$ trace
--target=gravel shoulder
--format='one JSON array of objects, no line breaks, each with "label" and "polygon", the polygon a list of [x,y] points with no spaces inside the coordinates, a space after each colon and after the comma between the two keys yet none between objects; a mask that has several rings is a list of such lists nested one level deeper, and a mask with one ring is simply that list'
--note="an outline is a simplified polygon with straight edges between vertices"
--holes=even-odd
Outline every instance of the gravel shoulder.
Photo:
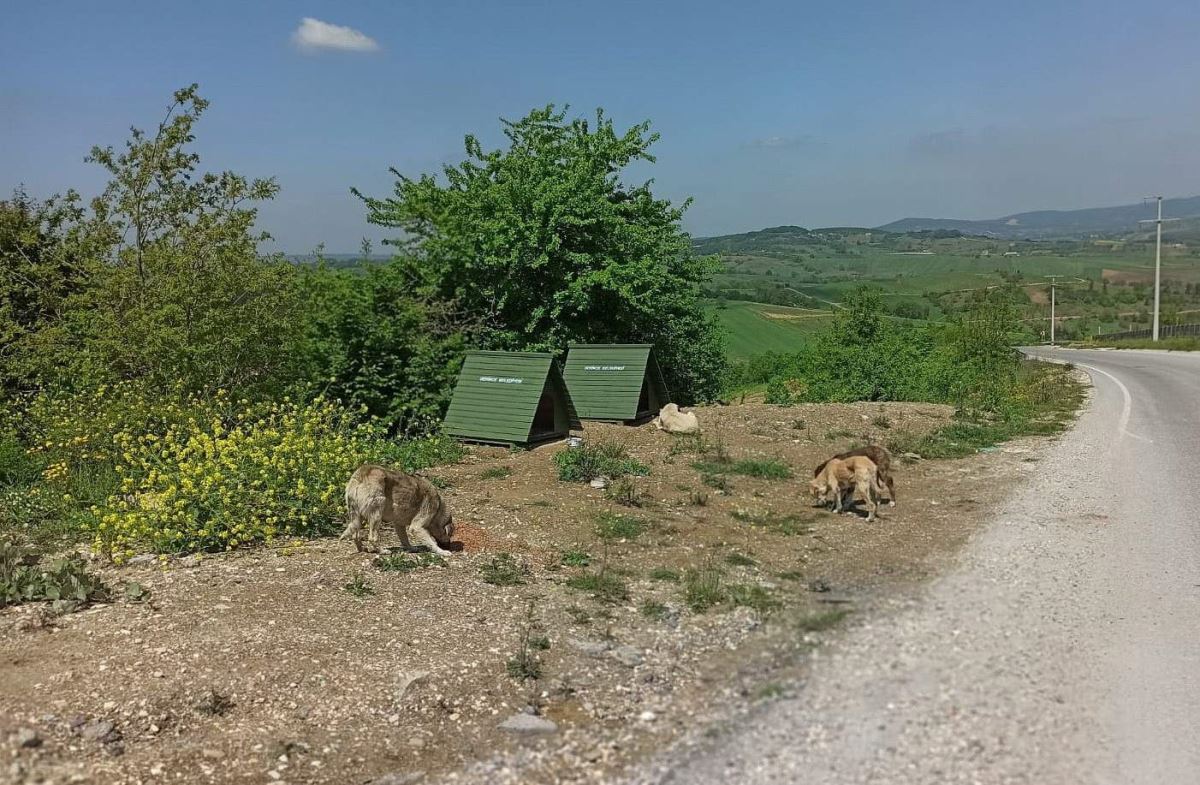
[{"label": "gravel shoulder", "polygon": [[[896,466],[900,503],[874,524],[813,509],[805,491],[810,468],[857,439],[931,431],[950,419],[948,406],[869,404],[776,407],[748,404],[699,410],[706,429],[736,459],[772,459],[792,468],[791,479],[729,476],[724,490],[706,485],[687,446],[651,428],[589,425],[587,439],[621,440],[651,471],[636,482],[641,508],[623,507],[599,490],[554,479],[554,446],[521,453],[478,447],[459,465],[433,470],[460,524],[460,550],[445,565],[385,573],[345,543],[329,540],[297,541],[218,557],[100,568],[111,585],[134,579],[152,591],[150,603],[114,603],[55,619],[33,605],[0,611],[0,744],[4,744],[3,782],[212,783],[610,782],[631,765],[720,735],[747,714],[764,717],[811,696],[810,673],[842,617],[875,619],[874,607],[902,606],[930,577],[941,573],[1015,483],[1033,480],[1037,442],[1022,442],[960,460]],[[723,587],[744,597],[701,612],[688,607],[679,578],[700,565],[719,573]],[[598,517],[608,512],[638,518],[642,534],[603,544],[595,534]],[[542,678],[524,681],[510,676],[509,664],[527,638],[546,639],[536,650]],[[626,590],[606,600],[567,585],[603,566]],[[502,553],[511,554],[522,574],[518,585],[494,586],[481,580],[481,570]],[[589,566],[564,565],[566,551],[587,553]],[[359,598],[343,588],[358,575],[370,590]]]}]

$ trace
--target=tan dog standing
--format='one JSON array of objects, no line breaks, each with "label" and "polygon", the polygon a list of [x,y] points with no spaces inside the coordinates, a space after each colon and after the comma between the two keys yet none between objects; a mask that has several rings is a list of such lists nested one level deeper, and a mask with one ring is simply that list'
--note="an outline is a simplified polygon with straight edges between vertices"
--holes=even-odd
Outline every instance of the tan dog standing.
[{"label": "tan dog standing", "polygon": [[[868,445],[853,449],[839,454],[833,457],[842,460],[857,456],[863,456],[868,458],[876,464],[878,476],[881,483],[887,486],[890,507],[896,505],[896,497],[894,485],[894,479],[891,473],[891,458],[890,453],[885,447],[878,445]],[[826,467],[824,462],[814,470],[814,478]]]},{"label": "tan dog standing", "polygon": [[852,504],[856,493],[864,499],[868,512],[867,522],[875,521],[879,496],[883,493],[877,465],[866,456],[853,456],[845,459],[832,458],[823,465],[810,484],[811,493],[822,504],[832,503],[834,511],[843,512]]},{"label": "tan dog standing", "polygon": [[439,555],[449,555],[441,546],[449,544],[454,532],[453,518],[436,488],[424,478],[379,466],[364,464],[355,471],[346,486],[347,526],[341,538],[352,537],[359,552],[363,550],[362,529],[365,522],[369,550],[378,551],[379,526],[392,523],[403,547],[410,548],[414,542]]}]

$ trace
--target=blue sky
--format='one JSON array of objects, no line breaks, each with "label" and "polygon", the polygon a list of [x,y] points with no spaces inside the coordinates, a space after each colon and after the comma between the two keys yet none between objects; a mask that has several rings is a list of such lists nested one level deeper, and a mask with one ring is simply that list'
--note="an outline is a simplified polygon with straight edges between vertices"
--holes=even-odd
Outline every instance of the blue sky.
[{"label": "blue sky", "polygon": [[[694,234],[716,234],[779,225],[875,225],[906,216],[986,218],[1024,210],[1129,203],[1156,192],[1175,197],[1200,193],[1200,4],[1170,0],[1145,8],[1126,2],[737,2],[384,2],[5,2],[0,35],[0,190],[23,183],[35,196],[75,187],[88,194],[101,186],[100,172],[82,160],[92,143],[121,144],[130,125],[155,125],[174,89],[195,81],[212,104],[197,131],[205,167],[278,178],[283,193],[260,217],[281,251],[304,252],[323,241],[330,251],[355,251],[361,237],[380,238],[348,188],[383,195],[392,187],[388,166],[416,175],[458,158],[466,131],[498,144],[498,120],[553,101],[586,115],[601,105],[623,126],[648,118],[662,135],[656,165],[637,168],[630,179],[655,178],[657,192],[673,199],[696,198],[685,223]],[[375,44],[311,23],[306,47],[293,38],[305,17],[353,29]]]}]

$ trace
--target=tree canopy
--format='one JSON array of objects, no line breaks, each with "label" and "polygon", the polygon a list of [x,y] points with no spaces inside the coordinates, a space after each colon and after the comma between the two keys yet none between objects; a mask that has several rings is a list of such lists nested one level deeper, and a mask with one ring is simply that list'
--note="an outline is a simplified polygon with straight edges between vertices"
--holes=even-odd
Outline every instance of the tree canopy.
[{"label": "tree canopy", "polygon": [[465,137],[466,161],[444,167],[441,178],[428,174],[413,179],[392,169],[397,178],[392,196],[377,198],[362,195],[372,224],[403,230],[404,236],[390,242],[415,263],[419,286],[451,305],[473,344],[485,348],[562,352],[569,342],[645,342],[655,344],[674,397],[683,402],[716,396],[724,364],[718,327],[700,306],[700,287],[718,267],[715,258],[694,256],[680,222],[688,203],[678,206],[653,195],[650,182],[630,186],[621,173],[635,161],[654,162],[650,149],[658,137],[645,122],[620,133],[600,109],[593,120],[568,118],[567,110],[548,105],[516,121],[502,121],[507,147],[486,151],[476,136]]}]

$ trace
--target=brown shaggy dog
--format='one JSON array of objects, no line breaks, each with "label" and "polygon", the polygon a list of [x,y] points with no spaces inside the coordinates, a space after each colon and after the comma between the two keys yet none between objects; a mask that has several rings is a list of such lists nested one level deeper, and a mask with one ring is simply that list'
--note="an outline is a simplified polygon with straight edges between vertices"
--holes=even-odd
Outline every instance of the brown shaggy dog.
[{"label": "brown shaggy dog", "polygon": [[879,496],[883,490],[878,478],[878,467],[866,456],[853,456],[844,460],[833,457],[823,465],[822,469],[810,483],[810,489],[814,497],[822,504],[832,503],[833,511],[843,512],[852,504],[856,493],[864,499],[868,513],[867,522],[875,520]]},{"label": "brown shaggy dog", "polygon": [[[891,454],[885,447],[877,445],[867,445],[867,446],[850,450],[839,454],[833,457],[840,460],[860,456],[867,457],[876,465],[880,482],[887,486],[889,500],[889,506],[896,506],[896,496],[894,488],[894,479],[890,471]],[[813,476],[817,477],[825,468],[828,461],[815,468]]]},{"label": "brown shaggy dog", "polygon": [[441,546],[449,544],[454,532],[454,522],[437,489],[425,478],[365,463],[355,471],[346,486],[347,526],[341,538],[352,537],[359,552],[363,550],[362,527],[366,523],[369,550],[378,552],[378,531],[381,524],[393,524],[403,547],[411,547],[410,539],[439,555],[448,555]]}]

